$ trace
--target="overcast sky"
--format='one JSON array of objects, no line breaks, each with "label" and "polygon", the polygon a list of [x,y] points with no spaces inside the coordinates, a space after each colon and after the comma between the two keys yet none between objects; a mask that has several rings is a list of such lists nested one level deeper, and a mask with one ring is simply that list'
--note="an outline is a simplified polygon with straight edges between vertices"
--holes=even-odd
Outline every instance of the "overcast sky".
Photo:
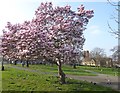
[{"label": "overcast sky", "polygon": [[[98,47],[105,49],[105,53],[106,51],[107,55],[111,55],[110,49],[117,45],[118,44],[118,40],[115,37],[115,36],[109,33],[109,28],[107,24],[108,21],[110,23],[112,27],[117,29],[117,25],[112,18],[112,15],[116,16],[117,14],[114,7],[112,6],[107,2],[106,1],[108,0],[102,0],[104,2],[101,2],[101,0],[98,0],[95,2],[97,0],[85,0],[82,2],[80,2],[84,0],[57,0],[56,1],[55,3],[55,0],[0,0],[0,36],[2,33],[2,28],[3,30],[5,26],[8,21],[14,24],[15,23],[22,23],[26,20],[31,20],[34,16],[35,10],[37,9],[41,2],[52,1],[53,1],[54,6],[58,6],[71,5],[72,9],[75,10],[76,10],[77,7],[79,7],[79,5],[84,4],[85,8],[89,10],[89,9],[93,9],[95,13],[93,18],[89,20],[91,21],[88,23],[86,31],[85,30],[84,35],[86,39],[84,47],[84,50],[90,50],[90,52],[93,48]],[[114,1],[118,1],[116,0],[111,0]],[[89,1],[93,1],[91,2]]]}]

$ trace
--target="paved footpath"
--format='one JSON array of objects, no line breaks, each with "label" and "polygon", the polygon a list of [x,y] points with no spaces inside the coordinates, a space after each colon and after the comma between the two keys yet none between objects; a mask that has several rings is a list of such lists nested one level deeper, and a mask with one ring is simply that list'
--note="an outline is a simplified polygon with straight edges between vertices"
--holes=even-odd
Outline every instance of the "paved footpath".
[{"label": "paved footpath", "polygon": [[113,89],[118,90],[120,91],[120,77],[116,76],[114,76],[103,74],[98,73],[93,71],[88,70],[84,70],[95,74],[98,76],[78,76],[68,75],[66,76],[70,77],[74,79],[86,81],[91,82],[91,83],[100,85],[110,87]]},{"label": "paved footpath", "polygon": [[[118,77],[116,76],[111,76],[103,74],[99,74],[96,76],[81,76],[71,75],[67,75],[67,77],[74,79],[86,81],[91,82],[91,83],[100,85],[110,87],[113,89],[118,90],[120,91],[120,85],[119,85],[118,84]],[[119,83],[120,84],[120,81]]]},{"label": "paved footpath", "polygon": [[[120,91],[120,80],[119,82],[120,78],[119,80],[120,77],[116,76],[114,76],[103,74],[98,73],[91,71],[88,70],[88,72],[95,73],[98,75],[96,76],[84,76],[70,75],[67,74],[66,77],[74,79],[79,80],[90,82],[94,84],[96,84],[104,86],[111,87],[113,89]],[[20,67],[14,66],[8,66],[11,67],[22,70],[24,70],[32,72],[35,72],[41,74],[50,74],[56,76],[57,76],[57,74],[50,72],[52,73],[48,72],[44,72],[39,70],[34,70],[27,68]],[[85,71],[87,71],[86,69]]]}]

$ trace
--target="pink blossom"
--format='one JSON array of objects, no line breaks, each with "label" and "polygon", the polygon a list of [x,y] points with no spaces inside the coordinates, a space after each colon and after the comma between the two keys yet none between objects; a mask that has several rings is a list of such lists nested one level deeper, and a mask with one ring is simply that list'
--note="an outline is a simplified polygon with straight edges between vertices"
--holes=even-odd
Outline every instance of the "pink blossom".
[{"label": "pink blossom", "polygon": [[[41,3],[37,10],[35,12],[35,18],[34,18],[30,21],[25,21],[24,23],[20,24],[16,24],[14,25],[9,22],[8,22],[5,30],[3,30],[2,47],[1,52],[2,50],[2,56],[3,54],[6,58],[15,59],[31,60],[42,59],[49,59],[54,60],[59,59],[63,61],[61,62],[71,62],[72,58],[75,57],[76,59],[74,60],[77,60],[78,56],[81,56],[81,52],[83,45],[85,41],[83,34],[84,29],[85,31],[85,26],[88,24],[89,20],[89,19],[93,17],[93,10],[85,10],[85,7],[82,5],[79,7],[77,13],[76,12],[71,10],[71,6],[68,5],[64,7],[56,7],[54,8],[51,2],[47,3]],[[64,55],[64,59],[63,57]]]}]

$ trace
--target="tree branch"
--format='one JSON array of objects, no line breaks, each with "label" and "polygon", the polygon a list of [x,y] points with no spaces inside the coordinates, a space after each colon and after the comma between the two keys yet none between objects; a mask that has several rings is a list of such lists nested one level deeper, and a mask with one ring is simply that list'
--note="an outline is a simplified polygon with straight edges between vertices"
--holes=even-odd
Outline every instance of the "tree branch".
[{"label": "tree branch", "polygon": [[114,28],[113,30],[109,23],[108,22],[108,26],[111,31],[109,31],[109,32],[114,34],[118,36],[117,37],[120,35],[119,28],[117,32]]},{"label": "tree branch", "polygon": [[[109,3],[113,6],[120,6],[120,4],[118,3],[119,4],[114,3],[113,4],[111,0],[107,0],[108,2]],[[119,0],[117,1],[119,2]]]}]

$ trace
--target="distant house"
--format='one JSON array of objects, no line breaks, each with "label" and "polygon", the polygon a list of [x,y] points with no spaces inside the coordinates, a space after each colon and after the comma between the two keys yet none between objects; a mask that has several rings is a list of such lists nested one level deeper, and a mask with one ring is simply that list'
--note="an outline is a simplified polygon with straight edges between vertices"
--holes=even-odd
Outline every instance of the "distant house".
[{"label": "distant house", "polygon": [[84,51],[83,54],[84,57],[81,63],[81,65],[95,66],[109,67],[113,67],[113,63],[111,58],[108,58],[106,57],[99,60],[95,58],[91,58],[89,52],[90,51]]},{"label": "distant house", "polygon": [[84,60],[84,58],[81,63],[81,65],[87,65],[92,66],[96,66],[96,60],[92,58],[88,60]]}]

